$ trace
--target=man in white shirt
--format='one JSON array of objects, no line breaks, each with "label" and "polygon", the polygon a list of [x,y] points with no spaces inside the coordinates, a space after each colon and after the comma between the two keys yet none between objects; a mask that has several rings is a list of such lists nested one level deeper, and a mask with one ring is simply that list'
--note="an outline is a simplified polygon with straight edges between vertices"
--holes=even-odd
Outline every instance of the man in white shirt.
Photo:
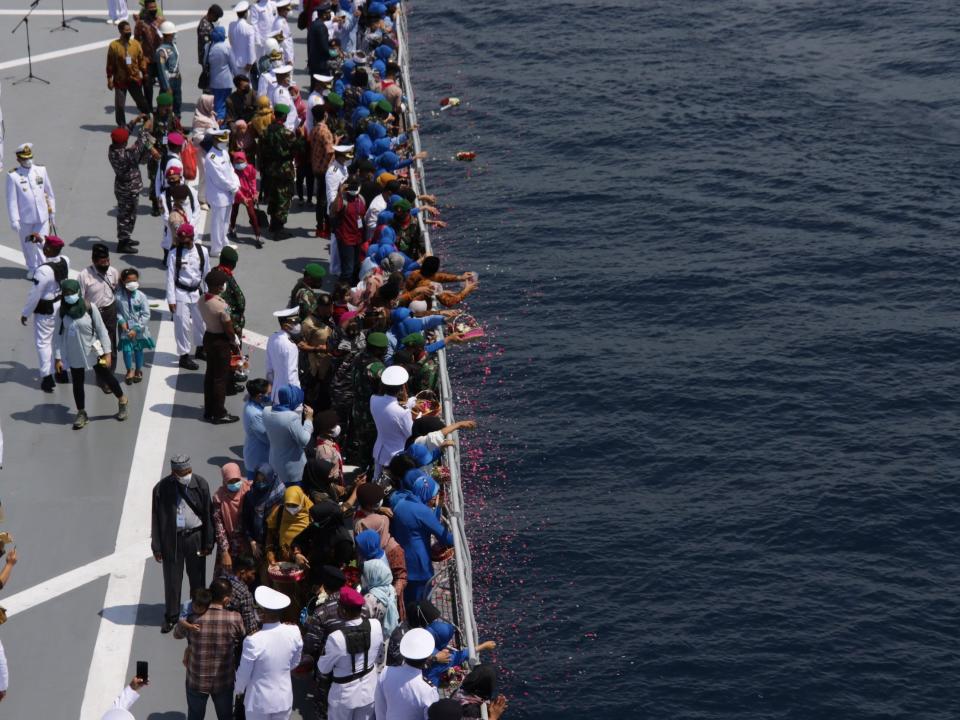
[{"label": "man in white shirt", "polygon": [[331,208],[339,193],[340,187],[346,180],[349,174],[347,165],[352,159],[354,145],[334,145],[334,158],[326,172],[325,179],[326,200],[328,212],[332,212]]},{"label": "man in white shirt", "polygon": [[299,121],[298,113],[295,108],[290,89],[292,72],[292,65],[286,64],[277,68],[274,72],[276,79],[276,84],[272,89],[270,97],[271,103],[275,108],[279,105],[287,105],[290,109],[284,120],[284,126],[292,132],[296,132]]},{"label": "man in white shirt", "polygon": [[403,405],[399,398],[410,376],[403,366],[395,365],[387,368],[383,372],[380,379],[384,394],[373,395],[370,400],[370,409],[377,431],[377,436],[373,451],[375,465],[374,478],[379,478],[383,467],[388,464],[393,455],[404,450],[406,441],[412,433],[413,419],[411,410],[416,398],[407,399],[404,392]]},{"label": "man in white shirt", "polygon": [[274,0],[257,0],[259,1],[249,6],[249,19],[256,32],[258,53],[262,54],[266,41],[270,34],[274,20],[277,16],[276,6]]},{"label": "man in white shirt", "polygon": [[149,683],[138,677],[134,677],[129,684],[124,687],[120,694],[114,701],[111,708],[101,718],[101,720],[134,720],[134,716],[129,710],[140,697],[139,690]]},{"label": "man in white shirt", "polygon": [[396,180],[391,180],[383,187],[383,191],[372,199],[364,217],[364,239],[368,241],[372,238],[373,234],[377,227],[379,214],[388,207],[389,198],[393,195],[398,193],[400,189],[400,183]]},{"label": "man in white shirt", "polygon": [[33,164],[33,144],[24,143],[15,150],[19,166],[8,172],[6,187],[6,199],[11,228],[19,236],[27,270],[27,278],[32,280],[37,267],[44,262],[41,246],[44,236],[50,233],[50,227],[54,224],[55,208],[55,195],[45,167]]},{"label": "man in white shirt", "polygon": [[286,720],[290,717],[293,701],[291,673],[300,662],[303,643],[299,628],[295,625],[280,624],[281,612],[290,605],[290,599],[284,594],[265,586],[259,586],[254,595],[263,623],[262,629],[244,639],[241,661],[236,673],[235,692],[244,695],[244,704],[247,720]]},{"label": "man in white shirt", "polygon": [[183,175],[183,163],[181,155],[183,146],[186,140],[180,132],[174,131],[167,134],[167,147],[163,157],[164,161],[158,165],[158,169],[154,180],[156,197],[162,198],[169,187],[167,176],[171,169],[178,169],[182,179]]},{"label": "man in white shirt", "polygon": [[38,355],[39,367],[42,379],[40,388],[45,392],[53,392],[55,387],[54,368],[53,338],[57,324],[61,293],[59,284],[69,276],[69,260],[59,254],[64,246],[63,239],[48,234],[43,245],[43,254],[46,261],[36,269],[31,290],[21,314],[21,324],[26,326],[28,317],[32,314],[34,321],[34,337]]},{"label": "man in white shirt", "polygon": [[287,19],[291,6],[291,0],[276,0],[276,9],[278,14],[272,25],[270,35],[278,39],[283,55],[284,64],[294,65],[294,43]]},{"label": "man in white shirt", "polygon": [[307,136],[312,132],[314,125],[312,110],[314,106],[324,104],[326,96],[330,93],[332,85],[333,77],[325,75],[313,74],[311,82],[311,90],[306,102],[307,106],[306,111],[305,125]]},{"label": "man in white shirt", "polygon": [[239,189],[240,182],[229,156],[227,143],[229,139],[229,130],[209,130],[207,135],[215,139],[210,151],[203,157],[206,200],[210,207],[209,214],[211,223],[210,230],[210,256],[219,257],[223,248],[227,246],[237,248],[235,244],[227,242],[227,234],[230,214],[236,193]]},{"label": "man in white shirt", "polygon": [[190,357],[191,346],[197,346],[196,359],[204,359],[202,344],[205,327],[198,305],[201,294],[205,289],[203,280],[211,267],[207,250],[195,243],[193,225],[184,222],[177,230],[177,245],[169,254],[167,260],[166,300],[173,316],[175,337],[180,368],[196,370],[200,367]]},{"label": "man in white shirt", "polygon": [[347,584],[339,591],[338,614],[345,622],[345,626],[332,632],[327,638],[324,650],[317,663],[318,672],[322,675],[329,676],[332,682],[328,695],[328,720],[373,720],[377,680],[376,667],[383,647],[383,634],[380,620],[361,618],[364,601],[363,596]]},{"label": "man in white shirt", "polygon": [[274,312],[273,315],[278,318],[280,329],[271,335],[267,342],[266,349],[266,355],[265,378],[273,385],[272,400],[275,404],[278,398],[279,389],[285,385],[300,387],[299,370],[299,350],[297,344],[290,336],[299,336],[301,331],[299,320],[299,306]]},{"label": "man in white shirt", "polygon": [[230,23],[228,30],[228,36],[234,68],[239,72],[248,73],[253,64],[257,62],[256,31],[252,24],[248,21],[247,17],[250,6],[248,0],[242,0],[235,7],[238,19]]},{"label": "man in white shirt", "polygon": [[376,720],[425,720],[429,707],[440,699],[437,689],[428,683],[423,676],[423,667],[434,652],[434,639],[430,632],[423,628],[416,628],[407,632],[401,640],[400,651],[405,661],[403,665],[387,667],[381,675],[378,684],[375,697]]}]

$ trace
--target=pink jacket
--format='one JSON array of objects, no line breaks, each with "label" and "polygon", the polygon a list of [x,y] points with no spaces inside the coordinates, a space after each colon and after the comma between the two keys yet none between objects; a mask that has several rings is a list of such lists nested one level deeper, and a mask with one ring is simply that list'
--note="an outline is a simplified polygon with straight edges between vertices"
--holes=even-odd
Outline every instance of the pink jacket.
[{"label": "pink jacket", "polygon": [[256,200],[258,196],[257,183],[257,171],[255,167],[248,162],[247,166],[241,171],[236,171],[240,182],[240,188],[235,197],[235,201]]}]

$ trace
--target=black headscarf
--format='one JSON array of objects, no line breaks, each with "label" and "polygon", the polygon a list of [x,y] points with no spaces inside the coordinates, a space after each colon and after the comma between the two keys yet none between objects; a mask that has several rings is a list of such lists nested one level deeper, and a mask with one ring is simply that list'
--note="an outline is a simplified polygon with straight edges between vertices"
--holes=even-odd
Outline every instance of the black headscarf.
[{"label": "black headscarf", "polygon": [[329,495],[331,482],[330,477],[330,473],[334,466],[331,462],[318,457],[314,457],[307,460],[303,473],[302,481],[303,487],[307,490],[312,490]]},{"label": "black headscarf", "polygon": [[489,701],[494,697],[496,690],[496,670],[494,666],[490,664],[479,664],[468,674],[462,683],[460,688],[463,693],[479,697],[485,701]]},{"label": "black headscarf", "polygon": [[443,419],[437,416],[424,416],[414,421],[412,427],[411,434],[411,438],[415,439],[436,431],[441,430],[445,427]]},{"label": "black headscarf", "polygon": [[461,704],[457,701],[450,698],[445,698],[438,701],[429,707],[427,716],[428,720],[461,720],[463,717],[463,710]]}]

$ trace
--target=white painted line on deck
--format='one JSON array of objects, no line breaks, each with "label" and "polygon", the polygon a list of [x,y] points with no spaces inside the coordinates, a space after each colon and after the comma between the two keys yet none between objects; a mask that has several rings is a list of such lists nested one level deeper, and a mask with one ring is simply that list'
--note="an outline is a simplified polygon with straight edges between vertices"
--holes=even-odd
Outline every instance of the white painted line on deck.
[{"label": "white painted line on deck", "polygon": [[5,598],[3,602],[9,617],[17,614],[72,591],[109,574],[120,568],[125,568],[134,563],[141,563],[152,555],[148,541],[126,549],[122,552],[109,555],[45,581]]},{"label": "white painted line on deck", "polygon": [[[64,49],[33,55],[31,60],[34,64],[45,61],[105,48],[116,38],[112,37],[108,39]],[[0,70],[20,67],[28,65],[28,57],[23,57],[15,60],[0,62]],[[198,27],[199,21],[177,24],[178,32]]]},{"label": "white painted line on deck", "polygon": [[[139,422],[139,428],[117,534],[116,552],[120,553],[132,547],[141,547],[150,540],[152,488],[156,481],[156,472],[166,466],[166,450],[172,414],[154,409],[158,405],[172,408],[175,402],[178,366],[169,360],[177,357],[172,321],[161,321],[154,356],[164,358],[164,364],[153,363],[150,371]],[[123,687],[136,625],[146,561],[142,560],[114,569],[110,575],[80,715],[81,720],[97,720],[109,706],[119,687]]]}]

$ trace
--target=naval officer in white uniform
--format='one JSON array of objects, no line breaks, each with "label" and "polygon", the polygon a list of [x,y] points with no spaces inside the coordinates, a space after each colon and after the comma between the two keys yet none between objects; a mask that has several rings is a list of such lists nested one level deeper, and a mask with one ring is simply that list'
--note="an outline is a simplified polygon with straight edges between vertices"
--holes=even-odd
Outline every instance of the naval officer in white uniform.
[{"label": "naval officer in white uniform", "polygon": [[228,30],[228,38],[233,62],[233,66],[238,74],[247,74],[252,66],[257,62],[256,31],[252,24],[248,21],[247,16],[250,6],[248,0],[241,0],[234,8],[238,19],[230,23]]},{"label": "naval officer in white uniform", "polygon": [[36,269],[33,280],[34,283],[21,314],[21,324],[26,325],[28,317],[32,314],[34,322],[34,337],[38,355],[39,367],[42,379],[40,388],[45,392],[53,392],[55,388],[53,338],[58,323],[61,293],[59,284],[69,276],[69,262],[67,258],[59,255],[65,243],[59,237],[48,235],[45,240],[42,250],[45,262]]},{"label": "naval officer in white uniform", "polygon": [[299,628],[295,625],[280,624],[281,612],[290,605],[290,599],[284,594],[265,586],[260,586],[255,590],[254,599],[259,607],[263,625],[261,630],[246,637],[243,643],[241,660],[235,676],[235,693],[244,695],[244,705],[247,720],[287,720],[291,715],[293,700],[291,673],[300,663],[303,642]]},{"label": "naval officer in white uniform", "polygon": [[300,336],[301,328],[299,320],[299,306],[276,311],[272,314],[278,318],[280,329],[268,338],[265,351],[265,377],[273,385],[272,402],[277,403],[280,388],[286,385],[300,387],[298,367],[299,353],[297,344],[293,338]]},{"label": "naval officer in white uniform", "polygon": [[191,338],[197,349],[197,359],[204,359],[202,345],[205,325],[198,306],[201,294],[205,290],[204,279],[211,268],[209,256],[206,249],[195,243],[193,226],[184,222],[177,230],[177,244],[170,252],[167,259],[166,301],[173,316],[175,338],[180,367],[189,370],[197,370],[199,366],[190,358]]},{"label": "naval officer in white uniform", "polygon": [[229,130],[225,129],[221,130],[212,129],[207,132],[208,137],[215,138],[214,146],[203,156],[206,200],[210,207],[209,214],[211,223],[210,234],[210,256],[219,257],[223,248],[227,246],[238,247],[227,241],[227,234],[230,214],[236,193],[239,189],[240,183],[229,156],[228,148]]},{"label": "naval officer in white uniform", "polygon": [[17,147],[16,154],[18,166],[7,174],[6,194],[7,206],[11,227],[19,236],[28,272],[27,279],[33,279],[35,269],[45,261],[40,247],[44,236],[50,233],[50,225],[54,223],[55,207],[55,195],[45,167],[33,164],[33,144],[25,143]]},{"label": "naval officer in white uniform", "polygon": [[299,118],[289,88],[291,81],[293,69],[291,65],[283,65],[275,69],[276,84],[271,90],[271,104],[275,107],[282,104],[288,106],[290,110],[285,117],[284,124],[290,132],[296,132],[299,122]]}]

